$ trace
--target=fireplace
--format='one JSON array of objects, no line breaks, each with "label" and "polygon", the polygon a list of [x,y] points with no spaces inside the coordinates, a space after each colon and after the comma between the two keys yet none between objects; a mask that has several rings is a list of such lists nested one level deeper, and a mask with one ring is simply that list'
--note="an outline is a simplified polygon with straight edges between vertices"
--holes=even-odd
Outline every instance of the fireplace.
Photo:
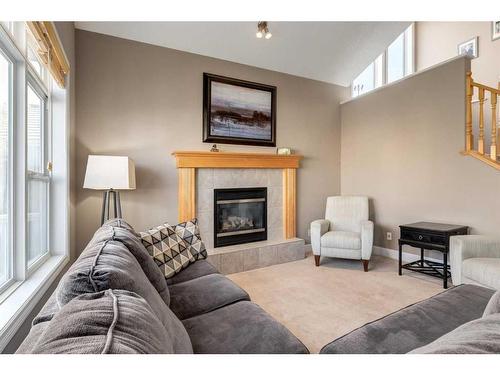
[{"label": "fireplace", "polygon": [[267,239],[267,188],[246,188],[214,189],[214,247],[218,247],[258,241],[262,241]]}]

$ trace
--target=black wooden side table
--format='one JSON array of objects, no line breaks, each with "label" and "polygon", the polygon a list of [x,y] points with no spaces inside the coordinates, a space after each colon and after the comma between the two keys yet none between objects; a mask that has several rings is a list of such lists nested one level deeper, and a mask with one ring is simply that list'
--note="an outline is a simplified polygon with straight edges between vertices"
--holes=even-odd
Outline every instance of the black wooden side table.
[{"label": "black wooden side table", "polygon": [[[443,282],[443,288],[447,288],[447,282],[450,275],[448,261],[449,243],[450,237],[456,235],[464,235],[468,234],[468,227],[448,224],[425,222],[419,222],[400,226],[399,253],[399,275],[402,275],[402,268],[432,276],[442,278]],[[420,260],[402,265],[402,249],[403,245],[407,245],[421,249],[420,256]],[[424,250],[436,250],[443,253],[443,263],[431,261],[424,259]]]}]

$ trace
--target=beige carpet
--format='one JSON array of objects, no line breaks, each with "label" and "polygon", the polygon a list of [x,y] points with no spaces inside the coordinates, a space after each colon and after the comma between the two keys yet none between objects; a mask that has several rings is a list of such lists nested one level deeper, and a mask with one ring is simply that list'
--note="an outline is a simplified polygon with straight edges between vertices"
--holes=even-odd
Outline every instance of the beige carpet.
[{"label": "beige carpet", "polygon": [[443,291],[440,280],[404,270],[402,277],[397,275],[397,261],[384,257],[376,256],[371,259],[369,272],[363,272],[361,262],[336,259],[322,259],[321,267],[315,267],[312,256],[306,259],[230,275],[228,277],[245,289],[250,295],[252,300],[259,305],[294,333],[309,349],[313,353],[317,353],[325,344],[362,325],[386,315],[408,305],[424,299]]}]

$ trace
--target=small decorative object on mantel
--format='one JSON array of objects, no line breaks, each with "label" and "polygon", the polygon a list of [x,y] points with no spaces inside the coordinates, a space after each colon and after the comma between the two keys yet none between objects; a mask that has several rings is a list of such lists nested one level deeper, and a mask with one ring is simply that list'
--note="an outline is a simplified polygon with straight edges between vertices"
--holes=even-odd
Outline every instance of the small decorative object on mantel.
[{"label": "small decorative object on mantel", "polygon": [[204,73],[203,112],[203,142],[276,147],[276,87],[268,85]]},{"label": "small decorative object on mantel", "polygon": [[285,147],[280,147],[282,148],[277,148],[277,154],[280,155],[291,155],[292,153],[292,152],[291,148]]},{"label": "small decorative object on mantel", "polygon": [[218,149],[216,144],[213,144],[212,148],[209,150],[212,152],[219,152],[220,150]]},{"label": "small decorative object on mantel", "polygon": [[478,37],[476,36],[458,45],[457,50],[458,48],[458,55],[466,55],[472,58],[477,58],[478,56]]},{"label": "small decorative object on mantel", "polygon": [[494,41],[500,39],[500,21],[493,21],[492,24],[492,41]]}]

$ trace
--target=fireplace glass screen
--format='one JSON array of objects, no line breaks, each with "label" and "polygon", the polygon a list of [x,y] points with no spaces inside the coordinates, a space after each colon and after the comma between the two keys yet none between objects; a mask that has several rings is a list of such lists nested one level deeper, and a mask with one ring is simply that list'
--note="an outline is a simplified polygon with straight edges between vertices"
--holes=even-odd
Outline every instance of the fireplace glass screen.
[{"label": "fireplace glass screen", "polygon": [[215,247],[263,240],[267,239],[267,188],[239,188],[237,189],[216,189],[214,198],[214,243]]}]

